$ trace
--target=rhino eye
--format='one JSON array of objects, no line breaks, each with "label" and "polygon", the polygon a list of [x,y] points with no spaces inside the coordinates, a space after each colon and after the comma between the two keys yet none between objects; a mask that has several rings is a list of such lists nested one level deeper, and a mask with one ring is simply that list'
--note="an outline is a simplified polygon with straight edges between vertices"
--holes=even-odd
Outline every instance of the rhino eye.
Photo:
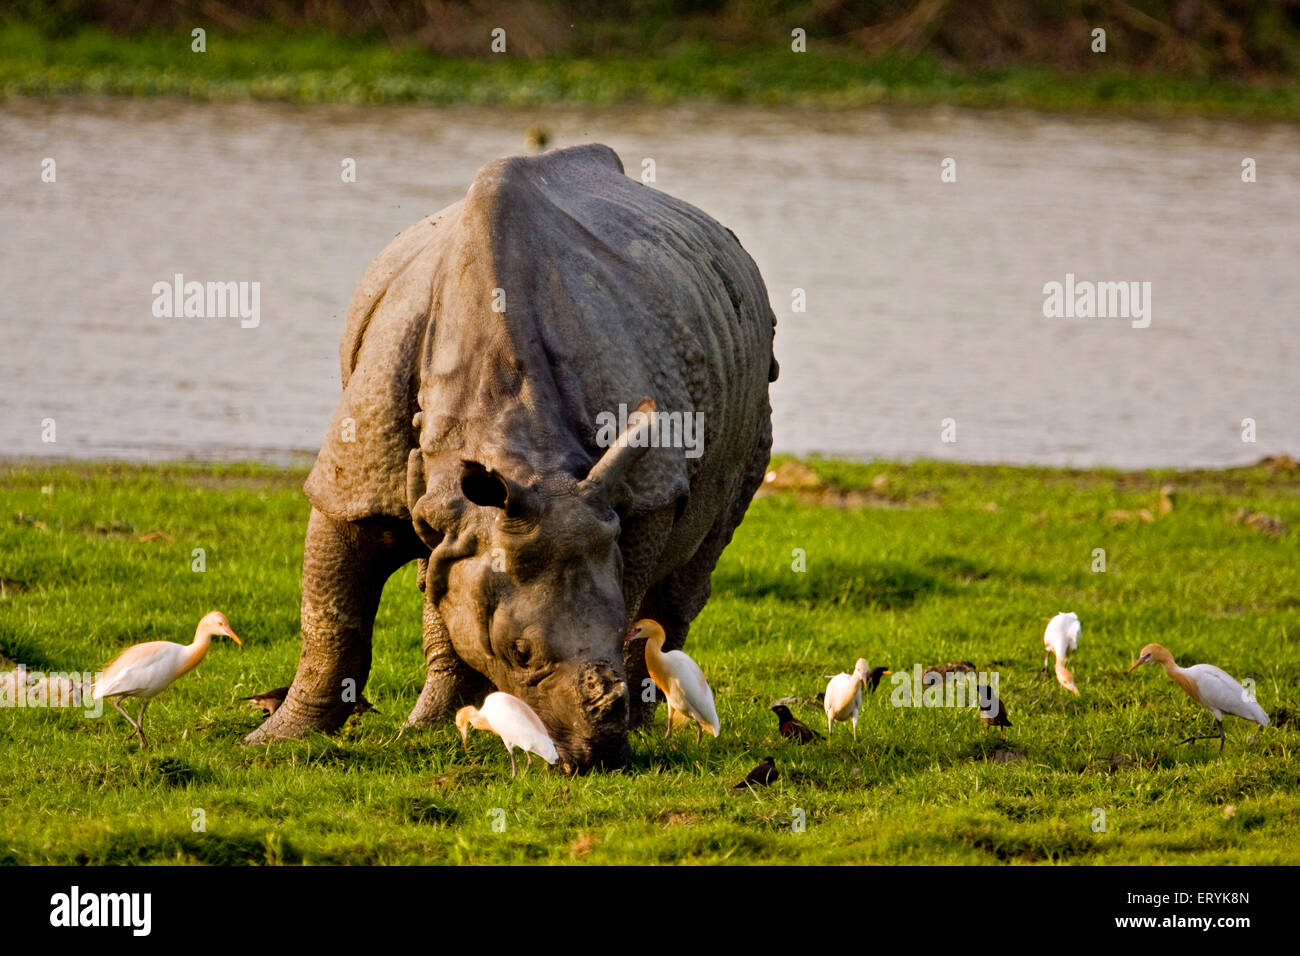
[{"label": "rhino eye", "polygon": [[526,666],[531,656],[531,649],[527,641],[521,639],[514,642],[514,655],[516,663],[520,666]]}]

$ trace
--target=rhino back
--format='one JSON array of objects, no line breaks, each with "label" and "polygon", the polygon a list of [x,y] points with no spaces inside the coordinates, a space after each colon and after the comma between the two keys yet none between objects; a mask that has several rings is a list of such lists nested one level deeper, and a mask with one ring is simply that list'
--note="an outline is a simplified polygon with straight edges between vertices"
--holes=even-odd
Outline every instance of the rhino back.
[{"label": "rhino back", "polygon": [[[770,433],[767,385],[775,366],[771,356],[774,320],[759,271],[731,232],[693,206],[627,178],[612,149],[588,145],[534,157],[499,160],[481,169],[464,201],[400,234],[370,267],[353,301],[342,346],[345,394],[306,490],[315,505],[335,517],[353,519],[379,514],[407,516],[406,472],[408,453],[418,443],[433,467],[467,458],[543,475],[553,471],[579,473],[602,453],[596,441],[597,416],[652,395],[662,412],[704,415],[703,455],[688,459],[681,449],[651,449],[631,479],[637,511],[651,510],[691,492],[728,495],[736,469]],[[354,443],[342,443],[338,424],[350,416],[358,425]],[[418,438],[410,423],[417,409],[424,413]]]},{"label": "rhino back", "polygon": [[406,461],[417,434],[411,424],[417,406],[418,360],[428,313],[435,264],[456,238],[454,228],[461,202],[404,230],[383,250],[366,271],[352,299],[340,348],[343,393],[304,489],[314,506],[336,520],[354,520],[381,515],[408,517],[404,488]]}]

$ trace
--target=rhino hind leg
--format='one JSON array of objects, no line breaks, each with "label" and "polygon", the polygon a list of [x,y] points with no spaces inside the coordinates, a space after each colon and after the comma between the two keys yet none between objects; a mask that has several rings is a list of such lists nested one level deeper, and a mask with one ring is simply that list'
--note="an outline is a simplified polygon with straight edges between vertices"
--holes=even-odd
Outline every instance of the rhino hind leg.
[{"label": "rhino hind leg", "polygon": [[337,522],[313,508],[309,520],[303,558],[302,645],[297,671],[283,704],[260,726],[244,738],[245,743],[253,744],[303,736],[312,731],[333,732],[347,720],[361,696],[370,668],[373,621],[386,579],[399,567],[416,556],[421,544],[410,529],[389,521]]},{"label": "rhino hind leg", "polygon": [[[729,542],[734,525],[728,527],[733,511],[728,508],[685,565],[679,567],[649,589],[644,596],[636,617],[653,619],[660,624],[666,635],[664,650],[677,650],[683,648],[692,622],[707,602],[711,592],[711,573],[725,545]],[[643,654],[629,655],[627,662],[629,688],[644,690],[632,694],[629,715],[629,727],[636,728],[650,724],[663,693],[650,694],[651,685]]]},{"label": "rhino hind leg", "polygon": [[[623,592],[629,614],[627,624],[644,617],[653,618],[665,628],[670,646],[674,637],[670,607],[660,605],[656,598],[659,586],[652,582],[655,568],[662,557],[673,527],[675,506],[669,505],[630,519],[620,540],[620,546],[623,552]],[[630,646],[624,657],[626,680],[629,691],[629,727],[635,728],[648,723],[658,702],[645,665],[642,642]]]},{"label": "rhino hind leg", "polygon": [[[650,725],[659,702],[666,699],[654,686],[645,663],[642,642],[632,644],[634,652],[626,656],[627,684],[629,688],[629,729],[635,729]],[[670,576],[647,591],[635,616],[637,619],[648,618],[656,621],[663,627],[666,637],[664,648],[668,650],[681,648],[689,626],[689,620],[679,615],[675,603],[667,596],[671,591],[670,583],[677,573]]]},{"label": "rhino hind leg", "polygon": [[488,679],[464,663],[456,653],[445,625],[430,601],[425,600],[423,614],[423,644],[427,670],[425,682],[419,697],[405,723],[406,728],[425,727],[451,715],[461,706],[480,703],[494,688]]}]

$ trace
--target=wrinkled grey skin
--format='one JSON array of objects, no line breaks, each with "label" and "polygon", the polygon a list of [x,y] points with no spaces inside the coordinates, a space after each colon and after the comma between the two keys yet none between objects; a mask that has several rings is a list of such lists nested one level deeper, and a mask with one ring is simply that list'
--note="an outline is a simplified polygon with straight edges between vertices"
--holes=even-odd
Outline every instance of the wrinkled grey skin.
[{"label": "wrinkled grey skin", "polygon": [[[768,383],[777,376],[772,347],[775,321],[759,271],[731,232],[695,208],[626,177],[615,153],[594,145],[490,163],[477,174],[466,199],[400,233],[370,266],[354,298],[341,348],[344,393],[305,490],[313,506],[304,550],[301,661],[286,701],[247,741],[257,742],[338,728],[350,713],[369,673],[372,623],[385,579],[404,563],[419,559],[427,677],[408,724],[425,725],[496,688],[517,695],[537,710],[570,768],[620,764],[626,755],[626,730],[652,716],[655,703],[643,701],[643,647],[622,648],[622,636],[632,619],[651,616],[665,626],[668,648],[678,648],[709,594],[709,576],[763,477],[771,442]],[[703,455],[688,459],[680,448],[598,447],[597,414],[635,407],[646,396],[662,411],[704,414]]]}]

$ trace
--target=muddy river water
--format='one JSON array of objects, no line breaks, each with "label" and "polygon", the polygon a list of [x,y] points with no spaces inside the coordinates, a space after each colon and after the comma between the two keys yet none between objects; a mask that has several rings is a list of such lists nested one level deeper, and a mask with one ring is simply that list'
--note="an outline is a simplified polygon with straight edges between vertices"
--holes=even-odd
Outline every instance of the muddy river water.
[{"label": "muddy river water", "polygon": [[[618,150],[630,175],[653,168],[654,186],[697,204],[733,230],[760,266],[778,319],[777,352],[783,373],[772,391],[777,450],[880,457],[1120,466],[1236,464],[1300,448],[1300,127],[1283,124],[1107,119],[940,110],[823,112],[737,108],[508,111],[414,107],[359,108],[72,99],[0,103],[0,456],[160,459],[249,458],[280,461],[317,448],[339,391],[337,345],[349,299],[366,265],[398,230],[462,197],[476,169],[491,158],[526,151],[525,130],[541,123],[556,146],[601,141]],[[158,286],[188,280],[245,283],[245,318],[184,318],[158,305]],[[1052,282],[1071,306],[1050,316]],[[1243,160],[1253,160],[1255,182],[1243,182]]]}]

